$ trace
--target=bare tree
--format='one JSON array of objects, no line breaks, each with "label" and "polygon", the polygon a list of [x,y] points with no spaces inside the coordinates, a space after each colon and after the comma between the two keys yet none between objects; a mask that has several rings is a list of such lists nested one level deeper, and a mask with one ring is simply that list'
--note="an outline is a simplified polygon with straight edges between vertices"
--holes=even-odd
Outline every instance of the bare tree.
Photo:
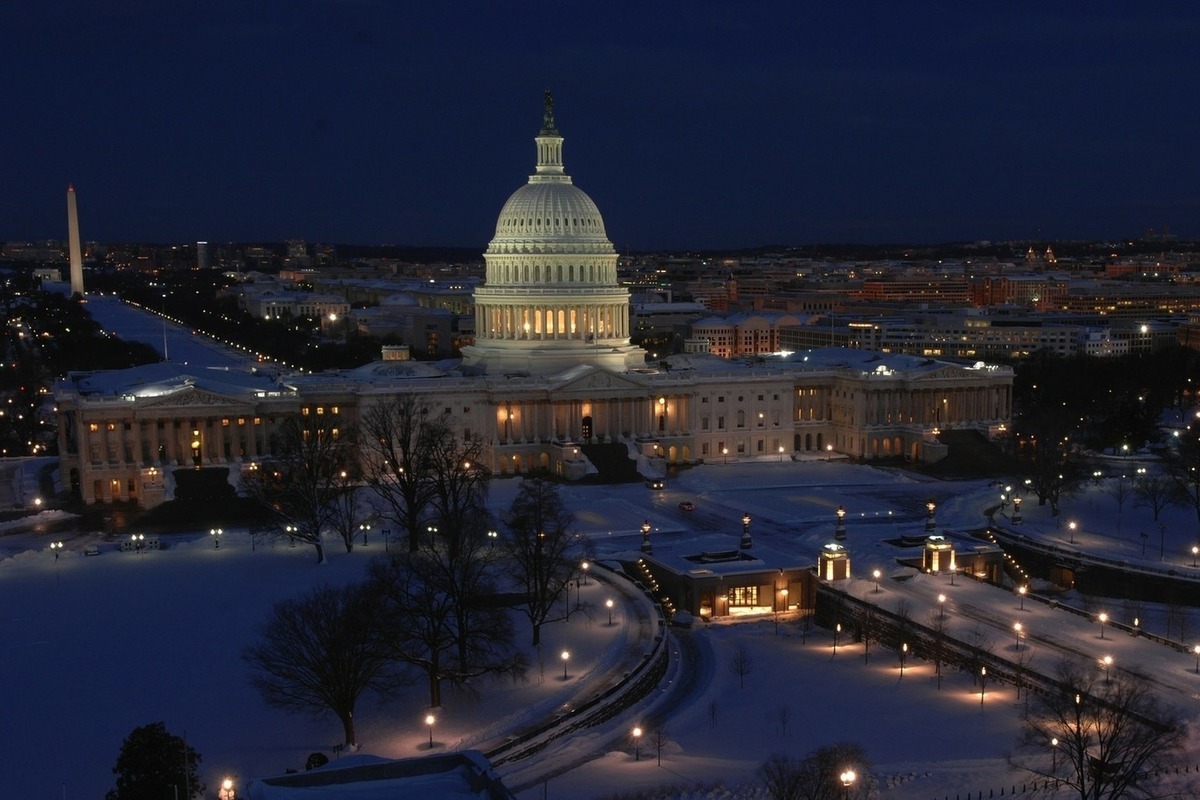
[{"label": "bare tree", "polygon": [[1145,679],[1119,672],[1111,681],[1100,680],[1098,669],[1063,660],[1055,669],[1057,687],[1036,695],[1011,762],[1030,774],[1054,780],[1077,793],[1081,800],[1099,800],[1134,795],[1152,795],[1157,772],[1176,763],[1186,739],[1186,729],[1176,716],[1162,709]]},{"label": "bare tree", "polygon": [[729,661],[729,668],[732,673],[739,678],[740,688],[744,690],[744,683],[745,677],[752,673],[754,665],[753,659],[747,648],[742,644],[738,644]]},{"label": "bare tree", "polygon": [[799,762],[781,753],[773,753],[757,768],[757,776],[763,782],[767,795],[772,800],[801,800]]},{"label": "bare tree", "polygon": [[329,516],[328,525],[342,542],[347,553],[352,552],[355,542],[363,533],[362,527],[370,512],[362,507],[355,476],[344,468],[339,473],[336,480],[340,490],[335,492],[331,502],[331,512]]},{"label": "bare tree", "polygon": [[274,437],[272,458],[243,473],[242,484],[243,492],[254,501],[282,534],[291,540],[313,545],[316,550],[318,563],[324,563],[323,532],[339,514],[345,493],[350,489],[346,476],[355,470],[355,436],[352,429],[342,427],[336,414],[289,416]]},{"label": "bare tree", "polygon": [[[808,755],[797,764],[797,797],[801,800],[849,800],[868,797],[873,789],[870,771],[870,762],[861,746],[853,743],[842,742],[819,748]],[[848,776],[844,781],[842,775]]]},{"label": "bare tree", "polygon": [[524,480],[510,509],[504,546],[514,565],[513,579],[521,589],[525,601],[523,608],[532,627],[532,645],[539,646],[541,626],[547,622],[565,618],[569,612],[569,606],[560,612],[555,612],[556,604],[568,589],[578,561],[575,552],[577,546],[576,535],[572,530],[574,518],[563,504],[555,485],[539,479]]},{"label": "bare tree", "polygon": [[416,552],[426,524],[427,510],[432,498],[433,484],[429,479],[432,443],[430,427],[427,423],[431,413],[428,404],[421,399],[410,395],[402,395],[369,407],[363,417],[364,478],[389,508],[389,515],[402,531],[406,532],[409,552]]},{"label": "bare tree", "polygon": [[1123,507],[1133,491],[1133,489],[1127,476],[1122,474],[1110,480],[1106,491],[1114,500],[1117,504],[1118,509],[1117,522],[1117,532],[1120,534],[1123,511]]},{"label": "bare tree", "polygon": [[669,732],[664,722],[656,726],[651,733],[651,741],[656,749],[657,765],[661,766],[663,747],[669,743]]},{"label": "bare tree", "polygon": [[1134,493],[1139,504],[1149,507],[1152,511],[1154,521],[1158,521],[1162,511],[1172,504],[1178,503],[1181,499],[1176,483],[1169,475],[1159,474],[1142,474],[1134,483]]},{"label": "bare tree", "polygon": [[261,640],[245,649],[242,656],[252,668],[251,681],[269,705],[293,711],[316,713],[332,712],[342,723],[346,746],[357,746],[354,722],[354,711],[359,698],[370,689],[386,695],[401,682],[386,644],[370,628],[376,606],[370,593],[361,584],[341,587],[319,586],[298,598],[277,603],[260,632]]}]

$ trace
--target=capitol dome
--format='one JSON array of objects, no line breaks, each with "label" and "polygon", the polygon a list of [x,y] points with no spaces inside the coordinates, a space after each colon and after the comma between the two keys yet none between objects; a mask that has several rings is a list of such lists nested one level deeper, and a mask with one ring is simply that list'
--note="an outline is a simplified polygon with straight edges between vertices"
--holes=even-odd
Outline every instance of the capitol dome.
[{"label": "capitol dome", "polygon": [[644,364],[645,351],[629,342],[629,293],[617,277],[617,252],[607,237],[602,215],[593,200],[575,185],[563,169],[562,140],[554,121],[552,97],[547,93],[542,129],[535,138],[537,157],[535,173],[507,199],[498,217],[495,235],[485,253],[485,283],[475,290],[476,330],[475,343],[463,348],[464,365],[491,373],[518,374],[551,374],[582,365],[622,371]]}]

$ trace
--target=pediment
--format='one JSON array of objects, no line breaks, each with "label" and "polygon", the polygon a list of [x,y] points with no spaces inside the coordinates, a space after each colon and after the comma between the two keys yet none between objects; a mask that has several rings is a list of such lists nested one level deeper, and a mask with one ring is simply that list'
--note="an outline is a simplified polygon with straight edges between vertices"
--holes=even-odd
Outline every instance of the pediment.
[{"label": "pediment", "polygon": [[632,379],[626,375],[608,371],[598,368],[593,368],[586,374],[573,376],[554,387],[555,392],[619,391],[633,390],[643,391],[647,388],[645,383]]},{"label": "pediment", "polygon": [[226,396],[188,386],[160,396],[139,398],[139,407],[144,408],[226,406],[247,405],[245,399]]}]

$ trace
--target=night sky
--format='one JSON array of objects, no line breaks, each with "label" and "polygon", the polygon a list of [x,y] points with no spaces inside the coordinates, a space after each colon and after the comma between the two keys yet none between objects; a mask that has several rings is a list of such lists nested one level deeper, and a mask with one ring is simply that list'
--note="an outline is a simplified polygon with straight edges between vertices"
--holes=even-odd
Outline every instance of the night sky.
[{"label": "night sky", "polygon": [[598,203],[618,249],[724,248],[821,242],[916,243],[987,239],[1123,239],[1165,226],[1182,237],[1200,237],[1200,2],[677,2],[479,2],[191,0],[19,0],[0,12],[0,241],[66,237],[65,186],[76,184],[84,239],[106,241],[307,241],[486,247],[502,204],[533,170],[544,89],[553,89],[567,172]]}]

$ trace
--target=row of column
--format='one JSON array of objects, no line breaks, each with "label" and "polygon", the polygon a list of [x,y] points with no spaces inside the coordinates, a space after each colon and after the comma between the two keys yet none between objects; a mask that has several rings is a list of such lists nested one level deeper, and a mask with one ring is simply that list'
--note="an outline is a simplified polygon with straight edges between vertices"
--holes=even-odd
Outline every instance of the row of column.
[{"label": "row of column", "polygon": [[658,403],[658,397],[620,397],[597,400],[574,400],[559,402],[542,400],[506,403],[499,410],[498,441],[508,444],[521,441],[541,441],[560,436],[580,437],[586,432],[581,430],[585,416],[592,419],[591,436],[616,436],[627,431],[634,435],[680,435],[687,432],[679,423],[688,419],[688,412],[679,396],[662,396],[663,404]]},{"label": "row of column", "polygon": [[918,424],[947,424],[1005,419],[1010,415],[1011,394],[1008,387],[982,387],[969,389],[926,390],[915,392],[883,391],[867,394],[865,424],[903,424],[911,421]]},{"label": "row of column", "polygon": [[477,330],[485,332],[486,338],[509,340],[572,340],[585,341],[589,339],[629,338],[627,304],[610,304],[586,306],[532,306],[523,303],[501,305],[479,304],[477,315]]},{"label": "row of column", "polygon": [[236,418],[230,418],[229,426],[221,425],[222,418],[207,418],[188,422],[186,426],[175,427],[175,420],[163,419],[164,428],[160,431],[157,420],[133,421],[129,430],[125,431],[125,421],[115,421],[113,431],[108,429],[109,421],[97,423],[100,431],[94,432],[82,427],[85,442],[81,453],[93,462],[146,463],[173,462],[190,463],[193,457],[193,442],[198,440],[201,462],[226,461],[225,444],[229,445],[229,458],[253,458],[259,456],[262,441],[259,436],[265,436],[262,424],[254,425],[252,417],[244,417],[244,425],[236,425]]}]

